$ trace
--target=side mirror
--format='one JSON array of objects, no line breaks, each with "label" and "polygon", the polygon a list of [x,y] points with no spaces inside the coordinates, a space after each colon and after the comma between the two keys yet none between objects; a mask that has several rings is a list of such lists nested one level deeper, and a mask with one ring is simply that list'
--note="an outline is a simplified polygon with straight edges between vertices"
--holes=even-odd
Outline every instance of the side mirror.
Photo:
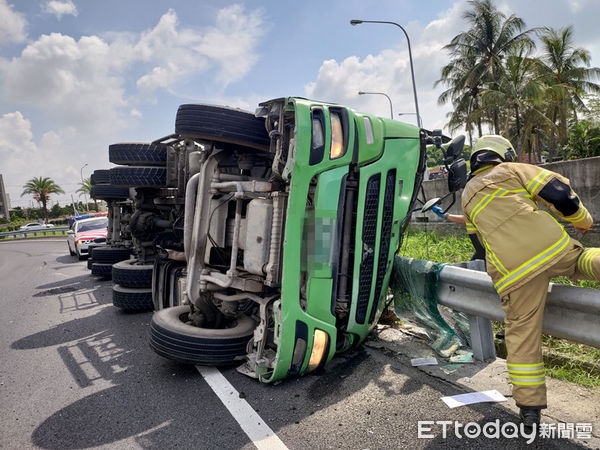
[{"label": "side mirror", "polygon": [[465,160],[461,158],[452,163],[449,168],[448,177],[448,187],[449,191],[453,193],[458,191],[463,188],[466,184],[467,180],[467,166]]},{"label": "side mirror", "polygon": [[74,231],[72,230],[67,230],[67,234],[69,235],[73,235],[74,233]]},{"label": "side mirror", "polygon": [[465,137],[464,135],[460,135],[451,140],[449,145],[445,151],[445,157],[444,162],[446,166],[450,165],[460,157],[464,149]]}]

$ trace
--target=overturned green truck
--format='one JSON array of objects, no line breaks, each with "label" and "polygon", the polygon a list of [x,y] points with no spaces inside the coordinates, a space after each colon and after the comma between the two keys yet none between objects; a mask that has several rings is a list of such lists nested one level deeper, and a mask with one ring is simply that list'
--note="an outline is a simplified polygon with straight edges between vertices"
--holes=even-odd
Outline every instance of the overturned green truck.
[{"label": "overturned green truck", "polygon": [[[177,113],[175,134],[164,141],[169,145],[166,173],[184,205],[181,220],[175,220],[173,241],[182,241],[164,250],[154,269],[153,295],[156,308],[151,325],[151,346],[158,354],[183,363],[205,365],[228,365],[243,362],[239,370],[266,383],[311,372],[323,367],[335,355],[361,343],[378,320],[385,302],[393,259],[411,215],[425,170],[425,147],[429,133],[411,125],[358,112],[339,105],[298,98],[283,98],[261,103],[255,114],[223,107],[204,105],[182,105]],[[171,269],[175,260],[180,260],[175,277]]]}]

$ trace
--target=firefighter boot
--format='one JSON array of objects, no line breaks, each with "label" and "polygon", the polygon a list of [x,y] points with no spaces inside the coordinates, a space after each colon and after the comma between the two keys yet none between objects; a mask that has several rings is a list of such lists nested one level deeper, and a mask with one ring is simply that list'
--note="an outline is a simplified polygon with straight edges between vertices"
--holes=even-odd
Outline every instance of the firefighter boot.
[{"label": "firefighter boot", "polygon": [[539,426],[541,413],[541,407],[524,406],[520,408],[520,412],[519,416],[522,422],[526,429],[531,430],[534,425]]}]

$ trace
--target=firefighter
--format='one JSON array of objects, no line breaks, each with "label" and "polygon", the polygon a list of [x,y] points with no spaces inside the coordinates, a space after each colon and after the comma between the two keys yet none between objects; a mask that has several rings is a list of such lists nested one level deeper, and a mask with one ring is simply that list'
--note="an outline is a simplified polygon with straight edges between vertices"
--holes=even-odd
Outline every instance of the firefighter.
[{"label": "firefighter", "polygon": [[481,137],[473,148],[470,159],[471,173],[462,195],[462,205],[468,233],[475,233],[485,248],[486,268],[502,301],[502,307],[505,313],[505,336],[508,374],[513,387],[513,396],[520,411],[520,417],[525,427],[532,427],[540,422],[540,410],[547,407],[544,367],[541,344],[542,318],[550,280],[553,276],[564,275],[574,279],[598,279],[600,275],[600,248],[584,249],[581,243],[571,238],[552,215],[538,206],[543,205],[555,215],[569,222],[581,233],[592,227],[593,219],[571,187],[567,178],[541,167],[515,162],[516,154],[510,142],[502,136],[488,135]]}]

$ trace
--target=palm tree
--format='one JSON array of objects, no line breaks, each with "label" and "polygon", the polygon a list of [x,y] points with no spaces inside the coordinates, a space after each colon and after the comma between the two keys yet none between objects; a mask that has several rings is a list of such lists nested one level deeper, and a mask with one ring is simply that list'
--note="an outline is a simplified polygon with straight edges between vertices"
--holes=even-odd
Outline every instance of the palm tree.
[{"label": "palm tree", "polygon": [[455,131],[464,125],[469,135],[469,142],[472,147],[472,137],[473,125],[475,122],[480,138],[482,134],[482,128],[481,117],[479,113],[479,97],[480,85],[478,81],[470,79],[471,70],[476,60],[468,55],[464,58],[453,60],[443,68],[441,78],[435,82],[434,87],[442,83],[446,84],[449,87],[439,95],[438,102],[440,106],[450,101],[453,103],[453,111],[448,114],[449,120],[448,126],[451,132]]},{"label": "palm tree", "polygon": [[[445,48],[449,50],[451,58],[455,63],[462,60],[473,62],[467,69],[467,73],[462,76],[447,79],[454,92],[467,89],[474,92],[473,97],[477,97],[479,89],[483,86],[496,90],[504,75],[503,57],[514,47],[519,44],[533,48],[534,44],[529,35],[534,29],[523,31],[525,24],[523,20],[514,15],[507,17],[495,7],[491,0],[473,0],[469,1],[471,8],[462,17],[470,23],[470,28],[454,37],[450,43]],[[493,107],[491,113],[491,118],[495,132],[499,134],[499,108]],[[444,68],[440,81],[447,82],[445,78],[453,74],[453,70]],[[455,87],[450,83],[458,83]]]},{"label": "palm tree", "polygon": [[23,187],[23,191],[21,196],[29,195],[33,195],[33,198],[42,206],[46,225],[48,222],[48,216],[47,203],[49,200],[50,194],[55,194],[64,193],[64,191],[51,179],[47,177],[34,177],[27,182]]},{"label": "palm tree", "polygon": [[549,101],[547,114],[552,123],[550,152],[552,157],[556,149],[556,138],[561,146],[567,143],[567,123],[572,114],[573,118],[577,121],[577,111],[587,111],[582,98],[585,93],[600,93],[600,85],[589,80],[600,78],[600,69],[596,67],[590,68],[590,56],[588,50],[573,47],[573,30],[571,26],[558,30],[550,28],[546,28],[541,31],[540,36],[543,51],[539,60],[539,70],[547,87],[545,94]]},{"label": "palm tree", "polygon": [[[90,193],[92,188],[91,180],[90,178],[86,178],[84,179],[79,184],[80,188],[76,190],[77,193],[84,194],[91,197]],[[94,203],[95,207],[95,210],[98,211],[98,206],[97,202],[95,198],[93,198]],[[86,210],[88,209],[86,204]]]},{"label": "palm tree", "polygon": [[[548,121],[542,112],[544,104],[544,85],[536,70],[537,60],[530,57],[531,48],[522,42],[507,52],[504,66],[502,79],[493,87],[482,89],[481,93],[483,110],[491,110],[495,108],[500,111],[503,116],[504,128],[504,136],[516,143],[517,151],[524,148],[525,138],[530,139],[529,132],[533,126]],[[521,133],[525,124],[525,133]],[[527,124],[522,120],[527,117]]]}]

